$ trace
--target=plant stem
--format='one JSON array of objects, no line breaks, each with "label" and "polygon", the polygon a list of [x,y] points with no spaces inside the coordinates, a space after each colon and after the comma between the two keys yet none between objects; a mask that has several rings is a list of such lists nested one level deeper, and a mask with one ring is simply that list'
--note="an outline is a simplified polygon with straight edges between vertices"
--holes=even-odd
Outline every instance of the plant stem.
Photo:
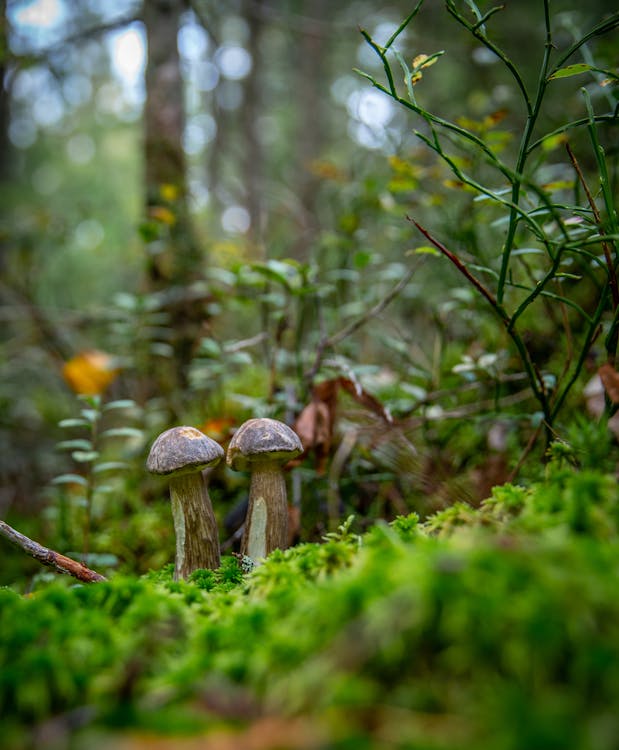
[{"label": "plant stem", "polygon": [[325,350],[335,346],[347,338],[372,319],[377,316],[402,292],[422,263],[421,260],[409,268],[402,278],[391,288],[387,294],[372,307],[338,332],[322,339],[318,344],[313,366],[305,373],[304,377],[307,382],[311,383],[319,370]]},{"label": "plant stem", "polygon": [[524,130],[522,136],[512,184],[511,200],[513,207],[511,207],[507,234],[503,249],[497,289],[497,300],[500,305],[503,301],[512,249],[513,250],[518,223],[517,206],[519,205],[523,174],[528,154],[528,149],[541,107],[546,88],[549,64],[552,47],[552,38],[550,24],[549,0],[544,0],[544,11],[546,34],[544,54],[540,70],[536,98],[534,104],[529,110]]},{"label": "plant stem", "polygon": [[[592,194],[591,193],[579,164],[569,144],[565,143],[566,150],[574,169],[585,192],[595,220],[600,235],[604,235],[604,231],[600,214]],[[616,273],[611,255],[609,243],[601,239],[601,244],[603,250],[607,268],[613,304],[613,311],[619,307],[619,292]]]},{"label": "plant stem", "polygon": [[416,221],[408,217],[416,227],[443,255],[449,259],[452,263],[482,295],[490,304],[492,308],[502,321],[508,334],[516,347],[528,377],[531,388],[535,397],[538,401],[549,426],[551,422],[551,415],[547,397],[545,384],[541,375],[535,366],[528,350],[521,336],[512,324],[512,319],[503,306],[492,294],[468,269],[465,265],[454,253],[449,250]]}]

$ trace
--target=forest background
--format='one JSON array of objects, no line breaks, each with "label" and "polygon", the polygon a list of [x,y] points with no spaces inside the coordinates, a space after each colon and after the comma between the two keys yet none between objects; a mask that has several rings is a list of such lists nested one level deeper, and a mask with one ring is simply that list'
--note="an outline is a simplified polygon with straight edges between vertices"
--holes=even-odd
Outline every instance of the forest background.
[{"label": "forest background", "polygon": [[[290,477],[294,539],[315,540],[353,513],[360,528],[416,510],[422,516],[462,499],[476,506],[497,483],[540,476],[548,445],[563,446],[570,460],[612,469],[615,459],[605,421],[615,409],[594,376],[605,363],[613,380],[618,301],[614,263],[604,264],[617,238],[616,44],[600,25],[615,11],[610,2],[552,2],[553,55],[573,55],[540,74],[547,45],[543,2],[518,0],[495,12],[488,3],[328,2],[324,0],[207,2],[2,1],[1,210],[0,270],[0,517],[62,552],[75,554],[101,570],[144,572],[171,560],[175,542],[163,485],[145,476],[144,459],[156,434],[175,423],[195,425],[225,445],[236,427],[249,416],[274,416],[296,427],[307,450]],[[211,492],[227,549],[233,549],[245,492],[243,480],[222,466],[211,477]],[[2,585],[39,571],[11,550],[0,575]]]}]

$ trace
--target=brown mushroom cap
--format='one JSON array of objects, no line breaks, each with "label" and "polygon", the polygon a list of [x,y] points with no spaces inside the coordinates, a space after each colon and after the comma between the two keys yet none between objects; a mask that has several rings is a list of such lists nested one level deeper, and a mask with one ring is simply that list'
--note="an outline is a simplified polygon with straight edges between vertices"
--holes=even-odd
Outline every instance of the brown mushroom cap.
[{"label": "brown mushroom cap", "polygon": [[188,426],[181,426],[172,428],[162,433],[153,443],[146,464],[148,470],[152,473],[169,476],[177,476],[202,470],[219,462],[225,453],[219,444],[195,428]]},{"label": "brown mushroom cap", "polygon": [[277,420],[266,418],[249,419],[235,433],[229,445],[227,455],[227,463],[232,469],[241,471],[249,469],[253,463],[271,461],[284,463],[298,456],[303,450],[301,442],[297,434],[285,424]]}]

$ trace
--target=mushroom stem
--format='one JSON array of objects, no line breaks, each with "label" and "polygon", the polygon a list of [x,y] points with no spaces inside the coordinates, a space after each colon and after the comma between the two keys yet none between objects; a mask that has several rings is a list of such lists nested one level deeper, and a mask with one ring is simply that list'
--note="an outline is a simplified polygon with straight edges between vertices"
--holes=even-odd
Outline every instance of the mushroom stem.
[{"label": "mushroom stem", "polygon": [[176,554],[174,580],[187,578],[193,571],[199,568],[217,569],[220,565],[220,559],[218,533],[216,521],[207,489],[205,478],[201,470],[193,473],[172,477],[170,484],[170,493],[176,538]]},{"label": "mushroom stem", "polygon": [[279,462],[259,462],[253,465],[250,484],[249,504],[245,528],[241,545],[241,553],[256,561],[265,557],[275,549],[286,549],[288,545],[288,511],[285,479]]}]

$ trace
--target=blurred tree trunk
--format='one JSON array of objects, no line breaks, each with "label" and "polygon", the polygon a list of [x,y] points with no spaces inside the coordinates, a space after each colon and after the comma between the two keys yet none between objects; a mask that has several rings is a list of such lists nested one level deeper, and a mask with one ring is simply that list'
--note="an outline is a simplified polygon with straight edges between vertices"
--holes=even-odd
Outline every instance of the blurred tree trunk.
[{"label": "blurred tree trunk", "polygon": [[327,47],[325,31],[322,22],[329,17],[329,5],[326,0],[303,0],[300,4],[300,11],[306,19],[302,32],[299,36],[299,50],[297,87],[299,108],[297,145],[299,181],[297,191],[304,218],[302,229],[296,249],[296,257],[307,259],[318,229],[316,218],[316,203],[318,180],[311,170],[312,162],[319,158],[324,148],[325,138],[326,97],[324,88],[328,75]]},{"label": "blurred tree trunk", "polygon": [[258,122],[261,109],[261,87],[260,72],[263,67],[260,48],[263,23],[263,12],[264,0],[245,0],[244,6],[245,16],[249,29],[248,50],[252,60],[252,69],[245,82],[242,115],[242,119],[246,149],[244,169],[247,207],[250,219],[250,238],[253,244],[257,246],[262,244],[263,216],[263,203],[261,198],[263,190],[263,158]]},{"label": "blurred tree trunk", "polygon": [[185,121],[184,90],[177,39],[181,16],[186,7],[184,0],[144,0],[143,14],[148,46],[148,55],[145,79],[146,95],[144,114],[144,167],[146,215],[143,231],[148,257],[146,280],[148,292],[159,294],[160,306],[168,315],[173,355],[168,367],[158,366],[153,383],[158,395],[166,397],[173,413],[179,412],[170,405],[187,385],[187,370],[206,317],[206,294],[194,284],[200,277],[201,256],[192,229],[189,209],[186,162],[183,144]]},{"label": "blurred tree trunk", "polygon": [[0,0],[0,181],[8,180],[11,174],[12,160],[12,151],[8,135],[10,119],[10,95],[7,78],[9,49],[8,44],[8,21],[6,13],[6,0]]},{"label": "blurred tree trunk", "polygon": [[[7,182],[12,178],[13,156],[13,150],[9,139],[10,111],[10,93],[8,77],[9,61],[8,32],[8,19],[6,13],[6,0],[0,0],[0,186],[3,182]],[[4,232],[0,238],[0,274],[3,274],[9,245],[9,234]],[[0,287],[0,302],[4,296]]]},{"label": "blurred tree trunk", "polygon": [[[144,113],[144,150],[146,207],[148,216],[160,232],[156,232],[158,244],[149,258],[149,275],[152,287],[160,288],[172,283],[184,283],[191,274],[191,264],[186,262],[191,259],[192,249],[191,234],[187,206],[186,162],[182,143],[185,124],[184,91],[177,40],[180,18],[184,3],[177,0],[144,0],[144,17],[148,46],[148,56],[146,72],[146,99]],[[170,240],[163,249],[160,243],[166,234],[184,241],[180,246]],[[173,216],[161,209],[163,208],[173,212]]]}]

